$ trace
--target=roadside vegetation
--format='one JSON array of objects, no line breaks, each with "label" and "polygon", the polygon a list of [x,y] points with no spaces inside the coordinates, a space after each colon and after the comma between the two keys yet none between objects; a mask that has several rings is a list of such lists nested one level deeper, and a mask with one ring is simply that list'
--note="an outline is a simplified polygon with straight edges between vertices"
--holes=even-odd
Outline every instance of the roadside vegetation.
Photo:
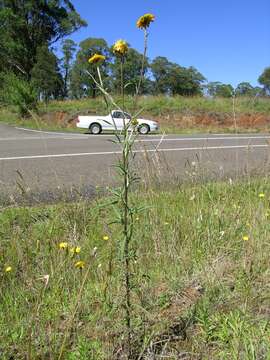
[{"label": "roadside vegetation", "polygon": [[[168,357],[172,359],[268,359],[270,355],[269,339],[270,333],[269,320],[269,246],[270,186],[267,178],[250,181],[214,183],[176,186],[170,192],[161,188],[141,189],[132,195],[132,204],[140,206],[145,205],[149,208],[141,215],[135,215],[135,228],[131,247],[137,250],[134,254],[132,311],[134,332],[132,342],[137,358],[146,359]],[[123,309],[123,292],[118,259],[121,252],[121,230],[119,225],[108,225],[114,216],[107,204],[109,198],[100,198],[90,202],[82,201],[72,204],[60,203],[54,206],[2,208],[0,215],[0,236],[1,290],[0,347],[1,359],[58,359],[61,350],[65,359],[94,360],[120,358],[125,326],[121,321]]]},{"label": "roadside vegetation", "polygon": [[[163,96],[141,96],[138,100],[138,106],[141,110],[141,116],[156,120],[160,123],[162,132],[173,133],[222,132],[258,132],[269,131],[270,107],[269,98],[242,97],[236,97],[234,106],[231,98],[184,97],[180,96],[169,97]],[[0,121],[2,122],[26,127],[36,129],[70,131],[83,131],[76,128],[73,120],[79,115],[107,114],[107,108],[101,96],[94,99],[88,98],[77,100],[50,101],[48,104],[40,103],[38,107],[38,113],[32,113],[32,116],[25,118],[18,115],[15,107],[2,106],[0,109]],[[132,109],[134,100],[131,96],[126,98],[126,107],[128,111]],[[120,100],[116,96],[116,101]]]}]

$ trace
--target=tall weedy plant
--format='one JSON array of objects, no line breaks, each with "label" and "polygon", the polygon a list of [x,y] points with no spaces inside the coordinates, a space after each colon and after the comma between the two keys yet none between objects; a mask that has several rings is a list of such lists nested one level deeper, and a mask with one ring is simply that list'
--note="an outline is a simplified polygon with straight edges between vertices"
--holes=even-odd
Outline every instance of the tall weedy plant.
[{"label": "tall weedy plant", "polygon": [[140,88],[143,80],[146,55],[147,51],[148,29],[150,25],[155,19],[154,14],[145,14],[138,19],[136,26],[144,31],[144,50],[139,81],[136,87],[134,113],[129,119],[125,111],[125,98],[124,67],[125,59],[128,52],[128,45],[126,41],[122,40],[118,40],[113,47],[113,53],[120,59],[121,73],[121,105],[117,104],[113,97],[107,91],[104,87],[99,66],[106,58],[100,54],[94,54],[89,60],[90,63],[97,65],[98,82],[92,74],[88,73],[95,82],[104,97],[108,109],[110,112],[113,106],[121,112],[123,121],[123,130],[119,131],[112,116],[111,120],[115,129],[116,143],[121,146],[121,156],[116,167],[120,176],[122,186],[118,189],[113,191],[113,197],[112,206],[114,206],[117,217],[114,221],[122,226],[121,253],[121,267],[123,274],[124,301],[126,334],[126,353],[129,360],[132,356],[132,298],[131,294],[132,290],[131,267],[135,251],[134,246],[131,250],[131,245],[134,227],[134,215],[142,211],[143,208],[134,207],[131,202],[130,193],[133,185],[138,179],[132,167],[132,162],[134,158],[133,149],[134,143],[138,133],[138,122],[136,119],[137,98],[140,92]]}]

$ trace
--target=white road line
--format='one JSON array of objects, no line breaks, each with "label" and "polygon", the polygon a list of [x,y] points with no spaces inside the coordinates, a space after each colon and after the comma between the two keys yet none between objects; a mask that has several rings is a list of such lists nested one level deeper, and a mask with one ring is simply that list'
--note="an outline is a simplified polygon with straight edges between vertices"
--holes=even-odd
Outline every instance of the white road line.
[{"label": "white road line", "polygon": [[[216,150],[220,150],[224,149],[228,150],[233,149],[249,149],[251,150],[255,148],[270,148],[270,145],[237,145],[235,146],[219,146],[207,147],[177,148],[159,149],[158,151],[154,149],[146,150],[137,150],[133,151],[133,153],[156,152],[165,152],[186,151],[195,151]],[[0,161],[21,160],[33,159],[56,158],[70,157],[89,156],[112,155],[121,154],[121,151],[110,151],[106,152],[95,152],[81,153],[59,154],[37,155],[30,156],[26,156],[8,157],[0,158]]]},{"label": "white road line", "polygon": [[200,141],[204,140],[208,141],[217,140],[250,140],[259,139],[259,140],[263,139],[267,140],[268,138],[270,141],[270,136],[237,136],[223,136],[225,137],[220,136],[218,137],[197,137],[175,138],[165,138],[161,141],[161,137],[160,139],[143,139],[141,140],[139,139],[134,142],[150,142],[159,141],[163,142],[174,141]]},{"label": "white road line", "polygon": [[[53,135],[53,134],[64,135],[68,135],[69,133],[67,132],[56,132],[40,130],[26,128],[20,127],[15,127],[15,129],[25,131],[40,133],[48,134]],[[71,135],[78,136],[82,136],[82,134],[81,133],[75,134],[77,133],[70,133],[70,136]],[[152,136],[152,137],[161,136],[160,134],[150,134],[149,137]],[[87,136],[96,137],[96,135],[90,134]],[[85,128],[85,131],[89,129]],[[167,134],[164,136],[168,136]],[[109,132],[108,135],[110,135]],[[113,134],[112,135],[113,137]]]},{"label": "white road line", "polygon": [[[66,132],[58,132],[46,131],[40,130],[30,129],[19,127],[15,127],[15,129],[20,130],[31,132],[47,134],[54,135],[54,134],[57,135],[66,135],[66,136],[70,133]],[[82,136],[82,134],[79,134],[71,133],[71,135],[78,136]]]},{"label": "white road line", "polygon": [[[230,140],[270,140],[270,136],[219,136],[217,137],[195,137],[173,138],[169,138],[167,137],[162,139],[161,137],[159,138],[154,137],[149,139],[138,139],[134,141],[139,143],[148,142],[166,142],[189,141],[201,141]],[[109,139],[103,137],[97,138],[96,136],[92,135],[73,134],[63,133],[64,136],[57,136],[58,133],[52,134],[54,133],[46,133],[52,136],[28,137],[16,137],[0,138],[0,141],[6,141],[39,140],[52,140],[56,139],[71,140],[88,140],[92,138],[103,140]]]},{"label": "white road line", "polygon": [[71,140],[76,140],[80,139],[85,140],[88,138],[82,136],[80,137],[72,137],[54,136],[44,136],[40,137],[14,137],[4,138],[0,138],[0,141],[11,141],[34,140],[52,140],[56,139]]}]

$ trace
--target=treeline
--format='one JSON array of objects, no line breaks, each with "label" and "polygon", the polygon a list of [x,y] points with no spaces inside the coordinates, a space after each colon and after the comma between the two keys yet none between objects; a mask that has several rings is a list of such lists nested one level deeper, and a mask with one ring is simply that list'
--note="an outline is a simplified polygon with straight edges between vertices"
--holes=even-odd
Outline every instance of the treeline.
[{"label": "treeline", "polygon": [[[30,109],[35,109],[37,100],[44,101],[55,99],[81,98],[90,96],[94,97],[98,95],[98,91],[88,72],[96,76],[96,68],[87,61],[95,53],[106,55],[106,60],[101,66],[101,71],[106,89],[117,94],[120,90],[120,64],[119,59],[114,57],[111,47],[103,38],[88,38],[78,44],[71,40],[66,38],[79,28],[87,25],[77,12],[71,2],[67,0],[52,1],[36,0],[1,0],[0,5],[0,102],[19,106],[21,113],[25,113]],[[141,94],[154,94],[193,96],[207,95],[214,97],[230,97],[234,95],[249,96],[264,96],[270,94],[270,68],[266,68],[258,80],[262,87],[253,87],[249,82],[242,82],[235,89],[229,84],[223,84],[219,82],[207,82],[206,78],[194,67],[184,67],[170,61],[165,57],[159,56],[152,60],[146,59],[144,71],[144,78],[141,88]],[[135,49],[130,47],[124,63],[124,80],[126,93],[133,94],[136,90],[141,71],[142,54]]]}]

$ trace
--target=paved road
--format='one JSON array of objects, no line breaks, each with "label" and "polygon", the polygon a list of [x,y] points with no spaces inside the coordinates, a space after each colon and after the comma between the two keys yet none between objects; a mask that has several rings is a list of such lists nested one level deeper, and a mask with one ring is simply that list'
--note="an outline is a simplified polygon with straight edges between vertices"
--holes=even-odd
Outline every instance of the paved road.
[{"label": "paved road", "polygon": [[[40,132],[16,128],[0,124],[0,189],[2,193],[12,193],[18,191],[27,191],[44,192],[65,188],[90,186],[115,184],[114,167],[120,152],[119,145],[112,143],[113,135],[101,135],[97,136],[82,134]],[[270,135],[265,134],[255,135],[202,135],[190,136],[168,135],[163,137],[159,135],[151,135],[138,138],[135,148],[136,155],[135,161],[138,172],[146,182],[155,177],[170,181],[175,177],[194,179],[196,177],[217,177],[241,175],[256,172],[267,171],[269,167],[270,142]]]}]

